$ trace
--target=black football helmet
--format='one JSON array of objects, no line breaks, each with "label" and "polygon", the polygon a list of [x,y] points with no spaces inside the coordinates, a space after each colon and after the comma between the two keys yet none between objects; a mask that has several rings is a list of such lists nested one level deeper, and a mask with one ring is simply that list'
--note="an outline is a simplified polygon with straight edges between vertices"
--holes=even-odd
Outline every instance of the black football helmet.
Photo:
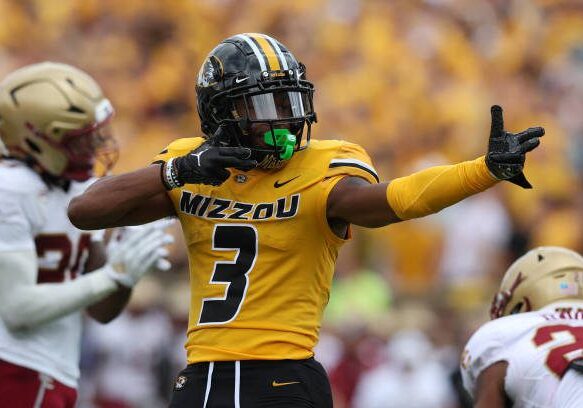
[{"label": "black football helmet", "polygon": [[[247,33],[233,36],[224,40],[210,52],[199,72],[196,86],[198,111],[201,121],[201,130],[211,143],[226,146],[243,146],[251,149],[253,158],[258,162],[260,168],[280,168],[297,151],[305,149],[309,143],[312,123],[316,122],[316,115],[313,108],[314,85],[306,79],[306,69],[285,46],[273,38],[264,34]],[[303,141],[303,132],[307,125],[306,137]]]}]

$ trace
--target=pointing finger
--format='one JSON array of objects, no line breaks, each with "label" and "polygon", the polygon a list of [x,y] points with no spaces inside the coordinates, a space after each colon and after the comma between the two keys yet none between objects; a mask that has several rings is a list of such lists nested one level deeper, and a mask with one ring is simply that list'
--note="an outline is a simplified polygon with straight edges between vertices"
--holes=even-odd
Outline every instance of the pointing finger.
[{"label": "pointing finger", "polygon": [[222,156],[226,156],[235,157],[241,159],[249,159],[251,156],[251,149],[244,147],[220,147],[219,150],[219,155]]},{"label": "pointing finger", "polygon": [[257,162],[254,160],[242,160],[241,158],[225,156],[220,158],[220,165],[225,168],[253,168],[256,166]]},{"label": "pointing finger", "polygon": [[242,163],[233,167],[237,168],[235,169],[246,171],[256,168],[258,164],[256,160],[245,160],[240,162]]},{"label": "pointing finger", "polygon": [[530,139],[525,142],[521,144],[519,149],[521,153],[526,153],[531,151],[535,149],[540,143],[540,139],[538,137],[536,138]]},{"label": "pointing finger", "polygon": [[503,112],[501,107],[497,105],[491,106],[491,136],[501,136],[504,129]]},{"label": "pointing finger", "polygon": [[545,132],[544,128],[540,127],[534,127],[532,128],[528,128],[528,129],[517,134],[516,135],[518,139],[518,142],[522,144],[524,142],[530,139],[542,137],[545,133]]}]

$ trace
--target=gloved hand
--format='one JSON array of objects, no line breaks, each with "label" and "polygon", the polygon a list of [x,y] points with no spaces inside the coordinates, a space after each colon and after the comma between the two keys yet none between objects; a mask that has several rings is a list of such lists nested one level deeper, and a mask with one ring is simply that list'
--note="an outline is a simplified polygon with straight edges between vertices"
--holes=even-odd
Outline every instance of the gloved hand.
[{"label": "gloved hand", "polygon": [[230,173],[226,168],[232,167],[242,170],[249,170],[257,166],[257,161],[250,159],[251,153],[250,148],[240,147],[224,147],[212,145],[208,142],[203,144],[186,155],[175,159],[171,162],[179,185],[187,183],[192,184],[204,184],[218,186],[228,179]]},{"label": "gloved hand", "polygon": [[132,227],[117,228],[112,235],[107,246],[108,263],[109,267],[107,271],[111,279],[126,287],[131,288],[146,274],[155,268],[166,270],[170,268],[170,263],[166,258],[170,252],[163,246],[173,242],[174,238],[163,230],[171,224],[166,220],[160,220],[148,224]]},{"label": "gloved hand", "polygon": [[491,173],[497,178],[501,180],[506,180],[525,188],[532,188],[531,184],[527,180],[523,173],[526,153],[536,148],[540,143],[539,138],[543,136],[545,132],[542,127],[533,127],[518,133],[511,133],[504,130],[503,112],[500,106],[495,105],[491,107],[491,130],[486,158],[486,164]]}]

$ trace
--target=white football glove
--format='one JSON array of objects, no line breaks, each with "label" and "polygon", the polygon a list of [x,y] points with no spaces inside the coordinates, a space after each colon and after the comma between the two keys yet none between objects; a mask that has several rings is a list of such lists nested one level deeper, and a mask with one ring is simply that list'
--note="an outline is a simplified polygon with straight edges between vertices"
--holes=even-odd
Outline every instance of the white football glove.
[{"label": "white football glove", "polygon": [[163,230],[173,222],[166,220],[160,220],[144,225],[120,228],[115,229],[107,246],[108,264],[107,273],[110,278],[123,286],[131,288],[146,274],[156,268],[162,270],[168,270],[172,264],[165,258],[170,254],[164,246],[173,242],[174,238]]}]

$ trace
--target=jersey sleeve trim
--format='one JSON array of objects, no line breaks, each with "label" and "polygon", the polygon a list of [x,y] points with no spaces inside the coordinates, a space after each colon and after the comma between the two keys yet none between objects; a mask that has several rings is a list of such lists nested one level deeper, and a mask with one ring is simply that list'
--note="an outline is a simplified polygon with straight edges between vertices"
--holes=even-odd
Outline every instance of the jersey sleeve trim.
[{"label": "jersey sleeve trim", "polygon": [[329,194],[339,181],[341,181],[345,176],[334,176],[324,180],[322,184],[322,190],[318,198],[317,205],[319,209],[318,212],[318,221],[326,239],[336,245],[340,245],[348,241],[351,237],[350,226],[346,238],[342,238],[336,235],[336,234],[331,228],[326,215],[327,207],[327,202]]},{"label": "jersey sleeve trim", "polygon": [[378,183],[380,180],[378,175],[373,167],[366,163],[362,161],[355,159],[351,158],[349,159],[332,159],[329,165],[329,168],[346,167],[354,167],[365,171],[371,175]]}]

